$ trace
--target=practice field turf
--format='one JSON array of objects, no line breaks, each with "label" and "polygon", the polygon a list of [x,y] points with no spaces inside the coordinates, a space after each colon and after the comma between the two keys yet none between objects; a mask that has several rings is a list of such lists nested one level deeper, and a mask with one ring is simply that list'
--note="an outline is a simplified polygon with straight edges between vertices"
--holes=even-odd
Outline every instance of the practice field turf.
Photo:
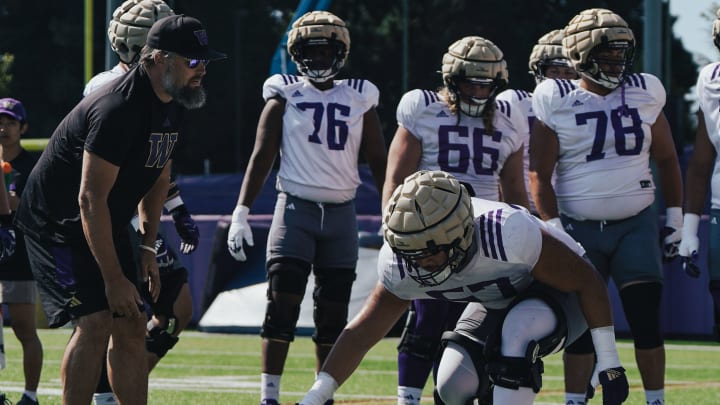
[{"label": "practice field turf", "polygon": [[[153,372],[150,377],[149,404],[224,404],[252,405],[259,403],[260,337],[252,335],[211,334],[189,331],[182,334],[179,342]],[[667,341],[666,403],[675,405],[694,404],[720,405],[720,345],[709,342],[689,342]],[[396,338],[390,338],[382,341],[370,352],[354,375],[341,387],[336,396],[336,404],[395,404],[397,374],[396,369]],[[309,338],[299,337],[291,346],[281,389],[283,404],[294,404],[312,384],[314,365],[313,345]],[[39,331],[45,350],[44,368],[39,391],[41,405],[60,404],[59,366],[63,351],[71,331],[67,329]],[[23,388],[21,349],[10,328],[4,328],[7,368],[0,372],[0,391],[6,392],[11,400],[18,401]],[[549,404],[563,404],[561,355],[554,355],[545,359],[544,387],[536,403]],[[621,359],[628,372],[631,385],[630,399],[625,403],[632,405],[644,405],[645,401],[640,379],[633,357],[631,344],[624,340],[619,342]],[[432,404],[430,382],[425,391],[424,404]],[[602,404],[601,398],[595,398],[590,404]]]}]

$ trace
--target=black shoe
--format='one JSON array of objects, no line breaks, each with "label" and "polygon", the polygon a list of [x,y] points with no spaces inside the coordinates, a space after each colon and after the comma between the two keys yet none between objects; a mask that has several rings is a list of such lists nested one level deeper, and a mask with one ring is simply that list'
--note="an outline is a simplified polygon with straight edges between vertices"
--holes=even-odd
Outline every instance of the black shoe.
[{"label": "black shoe", "polygon": [[16,404],[17,405],[39,405],[39,401],[35,400],[33,400],[25,394],[23,394],[21,398]]},{"label": "black shoe", "polygon": [[0,405],[12,405],[12,402],[8,400],[5,393],[0,393]]}]

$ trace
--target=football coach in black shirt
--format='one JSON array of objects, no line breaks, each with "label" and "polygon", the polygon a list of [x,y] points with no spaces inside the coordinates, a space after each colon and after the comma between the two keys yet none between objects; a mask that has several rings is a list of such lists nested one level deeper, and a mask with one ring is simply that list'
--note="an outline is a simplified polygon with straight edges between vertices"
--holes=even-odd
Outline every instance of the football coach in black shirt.
[{"label": "football coach in black shirt", "polygon": [[[51,328],[73,321],[76,328],[66,348],[62,362],[63,404],[89,404],[98,380],[106,346],[109,338],[108,365],[111,385],[120,404],[147,404],[148,372],[144,337],[146,320],[139,288],[148,280],[151,295],[156,298],[160,288],[154,246],[163,203],[167,195],[174,147],[183,135],[183,119],[186,109],[199,108],[206,102],[202,82],[209,61],[226,58],[223,54],[209,48],[207,34],[199,20],[188,16],[174,15],[156,21],[150,30],[138,64],[132,69],[82,100],[59,124],[28,180],[23,198],[16,215],[16,224],[25,234],[32,271],[37,281],[44,310]],[[141,243],[140,272],[136,267],[127,233],[128,225],[137,208],[140,217]]]}]

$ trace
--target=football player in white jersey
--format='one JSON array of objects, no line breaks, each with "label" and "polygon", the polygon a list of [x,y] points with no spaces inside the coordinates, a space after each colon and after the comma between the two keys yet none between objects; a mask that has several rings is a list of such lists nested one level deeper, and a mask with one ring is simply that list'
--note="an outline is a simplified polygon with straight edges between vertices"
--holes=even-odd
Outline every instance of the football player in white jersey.
[{"label": "football player in white jersey", "polygon": [[[530,144],[530,174],[532,195],[542,219],[557,222],[559,217],[566,231],[585,248],[591,261],[607,281],[611,276],[617,287],[634,341],[636,358],[649,404],[663,403],[665,356],[663,339],[660,327],[660,309],[663,279],[662,258],[671,259],[676,256],[682,225],[682,179],[669,125],[662,110],[666,97],[664,88],[656,77],[645,73],[632,74],[631,70],[635,41],[632,31],[621,17],[607,9],[588,9],[575,16],[564,30],[563,46],[565,54],[580,74],[580,80],[546,80],[536,87],[533,97],[533,108],[537,118],[532,129]],[[585,404],[584,386],[592,371],[592,350],[589,337],[585,337],[566,350],[566,378],[577,377],[577,382],[566,385],[566,391],[578,395],[570,399],[576,404]],[[650,157],[655,162],[667,211],[666,227],[661,234],[658,228],[658,217],[654,210],[655,187],[649,165]],[[557,177],[554,187],[550,181],[554,170]],[[659,234],[663,245],[647,242],[657,240]]]},{"label": "football player in white jersey", "polygon": [[[698,228],[708,192],[708,183],[710,183],[711,201],[709,232],[709,249],[708,253],[709,289],[712,297],[714,312],[714,325],[713,329],[716,339],[720,340],[720,163],[718,151],[720,147],[720,111],[717,107],[720,100],[720,62],[714,62],[704,67],[699,74],[696,87],[699,102],[698,125],[693,153],[688,165],[686,176],[685,212],[681,243],[678,252],[683,258],[685,270],[693,277],[699,277],[699,270],[693,261],[699,250]],[[712,28],[712,34],[715,46],[720,50],[720,9],[718,9]]]},{"label": "football player in white jersey", "polygon": [[255,146],[241,188],[228,235],[228,249],[236,260],[246,260],[243,244],[253,245],[252,233],[247,219],[251,207],[268,175],[279,151],[280,164],[276,185],[278,196],[267,245],[266,264],[268,275],[268,304],[261,332],[262,350],[261,401],[266,405],[279,404],[280,381],[289,345],[293,341],[301,304],[310,272],[315,275],[314,308],[316,357],[318,370],[347,321],[347,311],[358,255],[358,237],[354,198],[359,184],[358,157],[362,149],[379,190],[382,190],[386,163],[386,148],[376,108],[380,92],[372,82],[359,79],[333,80],[347,58],[350,47],[349,33],[343,20],[326,11],[312,11],[300,17],[288,33],[288,50],[302,76],[278,74],[266,79],[262,94],[266,102],[258,126]]},{"label": "football player in white jersey", "polygon": [[[562,53],[562,46],[563,30],[553,30],[540,37],[537,44],[533,48],[529,60],[530,72],[533,76],[537,85],[546,79],[565,79],[570,80],[578,78],[578,74]],[[498,100],[509,103],[511,111],[524,117],[520,122],[522,126],[517,130],[523,137],[524,150],[523,159],[523,171],[525,175],[525,187],[528,194],[529,208],[532,213],[538,214],[531,196],[529,185],[529,142],[530,130],[535,119],[535,115],[532,109],[532,93],[521,89],[507,89],[497,96]]]},{"label": "football player in white jersey", "polygon": [[[507,86],[508,72],[502,51],[491,41],[477,36],[468,36],[454,42],[443,56],[441,69],[443,86],[438,92],[418,89],[412,90],[403,96],[397,108],[398,127],[388,152],[388,167],[383,188],[383,202],[387,202],[395,188],[409,175],[420,169],[441,170],[449,172],[472,188],[477,197],[498,201],[500,188],[505,202],[524,206],[528,205],[523,179],[523,136],[516,128],[521,125],[527,131],[523,116],[508,107],[507,102],[496,102],[495,96]],[[414,300],[398,348],[398,405],[418,405],[426,381],[436,359],[443,331],[453,329],[466,304],[432,300]]]},{"label": "football player in white jersey", "polygon": [[514,405],[531,404],[541,387],[542,357],[561,349],[589,329],[598,352],[599,379],[603,383],[604,404],[620,404],[628,395],[628,382],[617,353],[609,297],[602,277],[583,256],[583,249],[564,233],[533,216],[524,208],[483,199],[471,199],[467,189],[449,173],[438,171],[420,171],[411,175],[395,190],[385,207],[383,218],[384,244],[378,262],[378,283],[359,313],[347,326],[336,342],[313,386],[301,401],[300,405],[320,405],[351,375],[370,348],[382,338],[402,314],[411,299],[428,298],[469,303],[456,328],[450,335],[441,359],[437,378],[439,400],[448,405],[464,405],[476,398],[485,404],[491,394],[494,405],[510,404]]}]

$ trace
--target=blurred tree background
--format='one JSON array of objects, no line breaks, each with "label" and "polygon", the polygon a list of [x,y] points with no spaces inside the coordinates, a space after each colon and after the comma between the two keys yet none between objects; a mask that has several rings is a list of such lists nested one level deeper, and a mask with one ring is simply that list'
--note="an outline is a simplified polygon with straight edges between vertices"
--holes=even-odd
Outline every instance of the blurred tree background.
[{"label": "blurred tree background", "polygon": [[[395,108],[404,91],[416,88],[435,89],[441,85],[439,70],[442,55],[451,43],[465,35],[480,35],[493,41],[504,51],[510,72],[510,87],[530,90],[535,86],[526,66],[531,49],[539,37],[552,29],[561,28],[580,10],[595,7],[609,8],[624,17],[633,29],[638,42],[635,63],[635,71],[642,69],[643,27],[643,0],[585,1],[549,0],[533,2],[513,2],[505,0],[366,0],[362,2],[335,0],[329,10],[344,19],[349,27],[352,41],[349,61],[338,78],[362,78],[372,80],[381,91],[379,110],[388,144],[396,128]],[[202,2],[187,0],[165,0],[176,12],[198,17],[207,27],[211,47],[229,54],[229,60],[211,63],[205,81],[209,96],[207,106],[192,113],[188,136],[175,161],[180,174],[202,174],[205,160],[209,161],[212,173],[244,171],[253,147],[256,123],[263,105],[261,94],[262,84],[269,74],[271,59],[298,5],[298,0],[206,0]],[[63,117],[80,100],[85,80],[83,58],[83,1],[3,0],[0,4],[0,97],[14,96],[25,103],[31,127],[29,137],[48,137]],[[666,38],[653,38],[649,41],[663,41],[667,66],[663,69],[669,97],[666,112],[674,128],[678,147],[682,147],[692,130],[688,103],[683,97],[695,83],[697,67],[693,57],[671,33],[672,17],[668,17]],[[93,73],[106,70],[105,61],[107,19],[105,1],[93,2]],[[403,21],[408,22],[408,71],[403,72]],[[406,20],[403,11],[403,4],[408,5]]]}]

